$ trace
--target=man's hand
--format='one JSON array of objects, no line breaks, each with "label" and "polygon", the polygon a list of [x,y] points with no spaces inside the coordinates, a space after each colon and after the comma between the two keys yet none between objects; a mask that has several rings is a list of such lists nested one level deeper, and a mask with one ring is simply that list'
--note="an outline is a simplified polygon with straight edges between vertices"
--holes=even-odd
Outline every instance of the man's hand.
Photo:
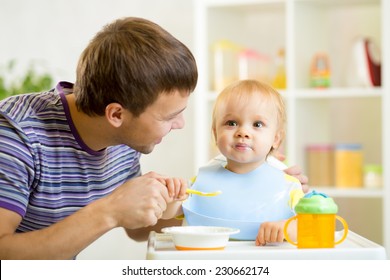
[{"label": "man's hand", "polygon": [[162,177],[154,172],[150,172],[144,175],[127,181],[108,196],[104,198],[107,218],[111,220],[115,227],[122,227],[131,229],[155,225],[162,216],[167,207],[167,204],[173,200],[173,198],[169,196],[168,189],[158,178]]},{"label": "man's hand", "polygon": [[285,173],[294,177],[298,179],[301,183],[303,192],[306,193],[309,191],[308,178],[308,177],[303,174],[301,168],[298,166],[292,166],[284,170]]},{"label": "man's hand", "polygon": [[[286,174],[290,175],[298,179],[300,182],[301,183],[303,192],[306,193],[309,191],[309,187],[308,183],[309,181],[307,176],[303,174],[302,173],[302,169],[298,166],[292,166],[283,170]],[[284,161],[286,158],[284,154],[277,150],[274,150],[272,154],[274,157],[280,161]]]}]

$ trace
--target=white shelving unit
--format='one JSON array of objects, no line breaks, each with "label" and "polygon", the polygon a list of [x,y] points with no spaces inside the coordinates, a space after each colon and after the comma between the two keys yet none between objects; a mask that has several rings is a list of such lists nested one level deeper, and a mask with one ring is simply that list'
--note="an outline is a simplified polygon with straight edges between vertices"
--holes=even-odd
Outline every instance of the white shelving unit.
[{"label": "white shelving unit", "polygon": [[[195,168],[203,165],[212,157],[210,128],[211,108],[218,93],[213,88],[213,53],[211,47],[216,41],[226,39],[275,57],[280,48],[285,49],[287,84],[286,89],[280,90],[285,98],[287,106],[287,134],[285,144],[286,152],[289,162],[306,168],[304,147],[311,143],[360,142],[364,148],[364,162],[383,165],[383,188],[376,190],[369,190],[364,188],[342,189],[331,186],[320,190],[333,197],[339,205],[339,214],[347,220],[352,230],[386,247],[388,256],[390,256],[390,73],[390,1],[384,0],[198,0],[194,2],[195,14],[195,52],[199,69],[199,81],[195,95]],[[348,83],[347,75],[351,54],[352,43],[357,36],[369,37],[381,49],[382,73],[382,85],[378,87],[363,87]],[[309,84],[309,71],[312,58],[317,51],[322,51],[328,54],[331,67],[331,87],[319,90],[311,88]]]}]

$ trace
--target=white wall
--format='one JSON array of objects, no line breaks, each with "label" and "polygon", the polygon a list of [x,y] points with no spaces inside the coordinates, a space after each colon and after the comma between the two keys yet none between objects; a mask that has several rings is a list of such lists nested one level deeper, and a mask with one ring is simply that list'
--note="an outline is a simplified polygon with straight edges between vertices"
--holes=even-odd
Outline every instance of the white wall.
[{"label": "white wall", "polygon": [[[25,69],[31,61],[35,61],[50,71],[56,80],[66,80],[74,82],[75,78],[75,70],[79,56],[89,41],[102,26],[119,17],[130,16],[144,17],[159,24],[192,49],[193,43],[193,25],[192,0],[0,0],[0,67],[4,66],[10,59],[16,59],[17,64],[21,69]],[[165,138],[152,154],[146,156],[142,159],[143,173],[152,170],[168,175],[189,178],[194,175],[193,159],[192,114],[191,100],[186,113],[187,126],[182,130],[173,132]],[[123,229],[115,229],[102,237],[90,246],[79,255],[79,259],[141,259],[145,257],[146,243],[136,243],[126,237]]]}]

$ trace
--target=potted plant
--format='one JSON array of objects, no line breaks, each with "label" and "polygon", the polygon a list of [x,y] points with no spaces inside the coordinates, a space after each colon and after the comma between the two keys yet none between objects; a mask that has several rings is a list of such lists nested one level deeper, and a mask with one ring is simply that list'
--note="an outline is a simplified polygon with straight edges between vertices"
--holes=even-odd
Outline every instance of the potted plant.
[{"label": "potted plant", "polygon": [[53,79],[51,75],[45,72],[40,74],[36,69],[35,64],[31,63],[28,69],[22,76],[18,76],[14,75],[15,66],[16,64],[15,60],[11,60],[5,67],[5,71],[0,71],[0,100],[13,95],[33,92],[37,92],[50,89],[52,86]]}]

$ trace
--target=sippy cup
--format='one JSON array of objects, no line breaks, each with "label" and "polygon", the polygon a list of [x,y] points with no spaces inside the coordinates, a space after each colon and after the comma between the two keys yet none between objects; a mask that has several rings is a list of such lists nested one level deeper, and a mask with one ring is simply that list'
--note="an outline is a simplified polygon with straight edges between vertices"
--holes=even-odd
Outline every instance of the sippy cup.
[{"label": "sippy cup", "polygon": [[[348,226],[345,220],[339,216],[336,215],[338,208],[333,199],[322,193],[312,191],[301,198],[295,208],[297,215],[288,219],[284,228],[284,234],[287,241],[299,248],[332,248],[336,245],[344,241],[348,232]],[[287,229],[291,221],[297,220],[297,241],[296,243],[291,240],[288,234]],[[335,230],[336,220],[338,220],[343,224],[344,230],[342,238],[335,242]]]}]

